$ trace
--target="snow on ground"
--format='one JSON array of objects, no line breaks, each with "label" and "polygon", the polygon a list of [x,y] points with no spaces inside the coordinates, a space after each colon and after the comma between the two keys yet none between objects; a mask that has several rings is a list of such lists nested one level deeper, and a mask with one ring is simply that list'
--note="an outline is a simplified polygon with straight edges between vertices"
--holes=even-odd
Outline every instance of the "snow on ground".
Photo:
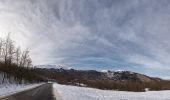
[{"label": "snow on ground", "polygon": [[36,87],[42,84],[0,84],[0,97],[6,96],[11,94],[26,90]]},{"label": "snow on ground", "polygon": [[2,72],[0,72],[0,97],[8,95],[21,91],[36,87],[37,86],[42,85],[40,84],[25,84],[24,80],[22,83],[23,84],[17,84],[17,83],[14,78],[15,77],[10,77],[10,79],[8,78],[4,78],[4,82],[2,82],[4,73]]},{"label": "snow on ground", "polygon": [[70,86],[64,85],[55,84],[53,85],[54,89],[54,93],[59,94],[62,98],[64,100],[170,100],[170,91],[156,91],[140,92],[131,92],[119,91],[103,90],[96,89],[83,87]]}]

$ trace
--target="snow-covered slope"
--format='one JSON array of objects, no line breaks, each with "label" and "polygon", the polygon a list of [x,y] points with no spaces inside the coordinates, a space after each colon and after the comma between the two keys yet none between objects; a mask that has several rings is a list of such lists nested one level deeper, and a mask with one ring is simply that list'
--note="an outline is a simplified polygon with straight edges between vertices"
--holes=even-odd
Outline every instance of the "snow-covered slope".
[{"label": "snow-covered slope", "polygon": [[[14,77],[6,78],[6,77],[4,77],[4,73],[3,72],[0,72],[0,85],[2,85],[2,84],[16,83],[16,81],[14,80]],[[4,77],[4,78],[3,77]]]},{"label": "snow-covered slope", "polygon": [[[3,72],[0,72],[0,98],[3,96],[9,95],[17,92],[25,90],[36,87],[37,86],[42,85],[40,84],[27,84],[23,81],[22,80],[22,84],[16,84],[19,83],[15,81],[14,78],[15,77],[10,77],[10,79],[5,77],[6,78],[3,78],[4,74]],[[5,81],[2,81],[3,80]]]},{"label": "snow-covered slope", "polygon": [[97,89],[81,87],[72,86],[68,86],[64,85],[55,84],[53,85],[54,89],[54,90],[57,95],[59,94],[62,98],[64,100],[170,100],[170,91],[156,91],[140,92],[133,92],[117,91],[101,90]]}]

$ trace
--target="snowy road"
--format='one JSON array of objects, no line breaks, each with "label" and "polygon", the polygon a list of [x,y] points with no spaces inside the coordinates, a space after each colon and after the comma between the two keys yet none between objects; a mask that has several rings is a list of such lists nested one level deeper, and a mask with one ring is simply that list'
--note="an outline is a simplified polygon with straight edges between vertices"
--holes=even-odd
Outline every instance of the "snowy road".
[{"label": "snowy road", "polygon": [[53,94],[53,91],[52,84],[48,83],[46,84],[44,84],[35,88],[21,92],[8,96],[1,99],[0,100],[56,100]]}]

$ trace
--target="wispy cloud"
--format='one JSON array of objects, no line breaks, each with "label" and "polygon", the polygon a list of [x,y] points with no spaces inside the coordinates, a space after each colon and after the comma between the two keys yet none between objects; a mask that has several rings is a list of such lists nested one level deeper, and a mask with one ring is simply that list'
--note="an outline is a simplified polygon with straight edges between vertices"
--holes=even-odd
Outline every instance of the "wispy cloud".
[{"label": "wispy cloud", "polygon": [[[155,0],[106,0],[42,0],[14,0],[0,0],[0,36],[3,36],[10,31],[16,42],[24,48],[31,48],[31,55],[35,64],[63,64],[69,66],[85,69],[125,69],[150,74],[154,76],[159,75],[159,73],[168,72],[170,69],[170,30],[170,16],[169,12],[170,8],[170,4],[168,0],[161,1]],[[165,78],[169,75],[160,74]],[[152,71],[152,74],[147,72]]]}]

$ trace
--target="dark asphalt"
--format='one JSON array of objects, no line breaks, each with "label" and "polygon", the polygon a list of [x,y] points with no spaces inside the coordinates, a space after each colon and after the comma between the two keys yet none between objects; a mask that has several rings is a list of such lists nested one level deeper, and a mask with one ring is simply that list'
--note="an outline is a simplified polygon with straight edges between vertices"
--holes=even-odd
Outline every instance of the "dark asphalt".
[{"label": "dark asphalt", "polygon": [[46,84],[44,84],[35,88],[25,91],[21,92],[8,96],[1,99],[0,100],[57,100],[54,98],[52,84],[48,83]]}]

